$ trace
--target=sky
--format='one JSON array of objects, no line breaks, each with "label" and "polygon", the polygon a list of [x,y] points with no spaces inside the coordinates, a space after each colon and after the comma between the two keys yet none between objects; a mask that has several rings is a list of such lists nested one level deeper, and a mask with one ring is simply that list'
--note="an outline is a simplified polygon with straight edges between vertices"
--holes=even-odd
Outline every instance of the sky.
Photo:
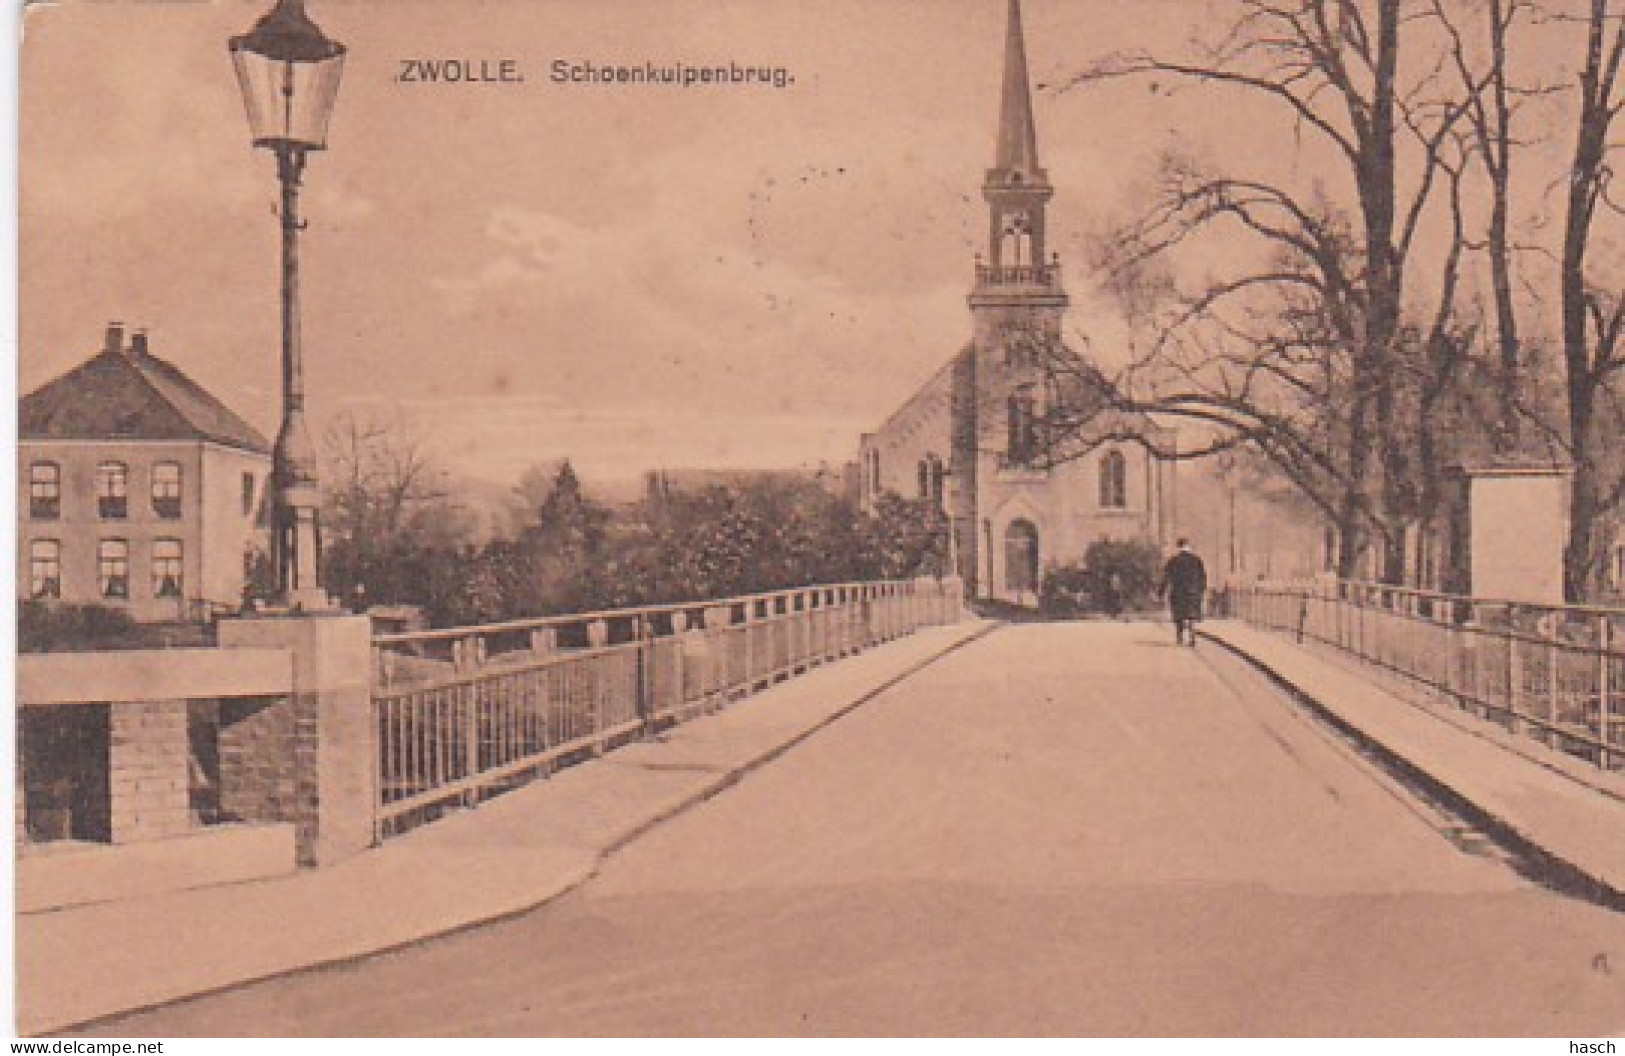
[{"label": "sky", "polygon": [[[851,459],[859,441],[969,338],[966,293],[986,222],[978,186],[992,158],[1003,48],[1005,0],[308,0],[310,16],[350,50],[326,151],[313,157],[305,179],[302,271],[307,384],[317,425],[344,411],[397,415],[426,430],[449,467],[492,482],[512,482],[530,465],[569,456],[586,476],[632,478],[653,467],[769,467]],[[225,41],[255,22],[270,0],[68,0],[29,11],[21,55],[19,391],[26,392],[95,352],[108,320],[149,328],[153,347],[271,435],[278,409],[277,229],[273,159],[251,148]],[[1049,215],[1075,304],[1071,328],[1096,346],[1112,332],[1087,275],[1090,233],[1119,214],[1178,129],[1212,122],[1211,102],[1134,83],[1059,93],[1048,88],[1107,51],[1184,41],[1212,14],[1206,0],[1026,0],[1024,9],[1042,158],[1058,190]],[[641,65],[644,61],[785,66],[793,84],[668,87],[553,83],[554,60]],[[408,59],[515,60],[523,84],[402,83]]]}]

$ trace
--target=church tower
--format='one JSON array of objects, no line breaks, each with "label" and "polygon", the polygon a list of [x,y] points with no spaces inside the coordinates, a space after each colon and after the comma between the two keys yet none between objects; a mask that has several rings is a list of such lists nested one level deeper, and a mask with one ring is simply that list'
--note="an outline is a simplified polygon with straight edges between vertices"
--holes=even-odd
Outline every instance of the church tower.
[{"label": "church tower", "polygon": [[993,475],[1026,472],[1040,451],[1035,426],[1044,408],[1043,364],[1034,349],[1060,340],[1061,318],[1069,302],[1061,283],[1060,263],[1048,248],[1046,207],[1054,191],[1039,156],[1023,30],[1020,0],[1008,0],[1001,97],[993,166],[986,171],[982,190],[989,212],[987,251],[977,254],[973,287],[968,299],[974,323],[972,345],[955,361],[950,472],[955,485],[949,510],[960,572],[975,597],[993,578],[988,559],[995,544],[985,520],[985,491]]},{"label": "church tower", "polygon": [[969,299],[976,325],[975,339],[980,347],[1003,345],[1011,328],[1037,328],[1048,337],[1058,337],[1060,316],[1069,302],[1062,287],[1058,259],[1047,249],[1046,208],[1054,190],[1040,162],[1019,0],[1009,0],[999,122],[993,167],[986,171],[982,192],[989,209],[988,245],[985,256],[978,256],[974,287]]},{"label": "church tower", "polygon": [[1165,511],[1172,510],[1173,479],[1157,452],[1172,450],[1177,437],[1145,416],[1103,409],[1057,434],[1051,428],[1050,401],[1058,399],[1069,375],[1057,369],[1056,356],[1069,356],[1062,343],[1062,323],[1069,304],[1056,255],[1051,251],[1047,211],[1054,189],[1040,158],[1020,0],[1004,0],[1007,6],[996,140],[981,188],[988,212],[987,241],[976,260],[968,301],[974,336],[861,444],[861,493],[869,507],[886,493],[938,503],[950,522],[949,559],[971,597],[1031,608],[1039,606],[1048,570],[1080,565],[1093,545],[1103,540],[1161,543],[1168,533]]}]

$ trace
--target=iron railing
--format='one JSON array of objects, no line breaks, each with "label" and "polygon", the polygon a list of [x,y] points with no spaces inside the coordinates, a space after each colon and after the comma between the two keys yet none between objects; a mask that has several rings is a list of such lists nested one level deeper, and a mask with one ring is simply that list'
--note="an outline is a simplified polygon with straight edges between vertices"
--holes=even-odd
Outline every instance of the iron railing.
[{"label": "iron railing", "polygon": [[392,835],[515,786],[563,765],[679,722],[791,675],[930,625],[954,622],[962,617],[962,583],[955,578],[820,586],[705,602],[636,608],[462,628],[375,635],[373,703],[378,734],[379,799],[376,816],[379,837]]},{"label": "iron railing", "polygon": [[979,286],[1006,286],[1010,285],[1027,286],[1056,287],[1060,285],[1061,269],[1059,264],[996,265],[991,264],[977,264],[976,269],[976,279]]},{"label": "iron railing", "polygon": [[1246,584],[1229,588],[1232,613],[1247,622],[1331,645],[1405,676],[1514,731],[1538,737],[1556,749],[1589,759],[1603,769],[1618,769],[1625,761],[1625,609],[1577,606],[1548,606],[1473,598],[1353,581],[1319,581],[1306,584]]}]

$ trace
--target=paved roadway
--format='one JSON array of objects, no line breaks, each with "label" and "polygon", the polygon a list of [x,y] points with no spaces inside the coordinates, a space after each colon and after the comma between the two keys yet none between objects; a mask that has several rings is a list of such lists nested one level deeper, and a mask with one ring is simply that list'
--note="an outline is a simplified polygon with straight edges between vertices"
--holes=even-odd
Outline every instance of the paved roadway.
[{"label": "paved roadway", "polygon": [[1092,624],[1012,626],[946,657],[716,798],[624,848],[589,886],[526,916],[350,966],[308,973],[110,1023],[105,1033],[124,1035],[1342,1035],[1595,1035],[1625,1031],[1625,917],[1531,884],[1384,777],[1214,645],[1180,650],[1153,624]]}]

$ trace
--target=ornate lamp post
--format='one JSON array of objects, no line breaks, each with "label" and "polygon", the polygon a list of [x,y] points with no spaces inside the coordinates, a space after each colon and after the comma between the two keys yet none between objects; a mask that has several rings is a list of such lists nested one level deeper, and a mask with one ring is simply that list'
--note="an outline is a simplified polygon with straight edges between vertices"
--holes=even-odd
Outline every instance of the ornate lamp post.
[{"label": "ornate lamp post", "polygon": [[298,192],[308,153],[326,147],[327,127],[339,84],[346,48],[327,38],[305,13],[303,0],[278,0],[275,6],[246,34],[231,39],[229,47],[243,95],[254,146],[274,152],[281,189],[282,278],[282,418],[273,453],[273,498],[272,555],[277,577],[278,603],[291,611],[328,609],[333,605],[319,584],[319,493],[315,451],[304,420],[304,387],[299,315],[298,256]]}]

